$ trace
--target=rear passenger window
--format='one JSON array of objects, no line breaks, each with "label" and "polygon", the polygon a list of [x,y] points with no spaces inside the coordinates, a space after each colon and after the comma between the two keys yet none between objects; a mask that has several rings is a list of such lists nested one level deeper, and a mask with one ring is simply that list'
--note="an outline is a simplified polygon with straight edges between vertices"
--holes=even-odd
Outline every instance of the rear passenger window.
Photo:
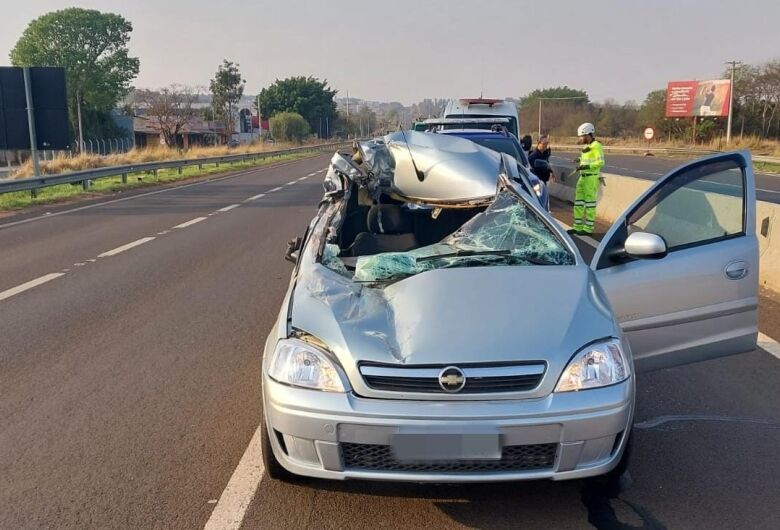
[{"label": "rear passenger window", "polygon": [[679,174],[651,195],[629,217],[627,222],[629,233],[640,231],[654,233],[664,238],[670,251],[685,248],[744,234],[744,223],[745,187],[743,170],[735,161],[727,160],[695,167]]}]

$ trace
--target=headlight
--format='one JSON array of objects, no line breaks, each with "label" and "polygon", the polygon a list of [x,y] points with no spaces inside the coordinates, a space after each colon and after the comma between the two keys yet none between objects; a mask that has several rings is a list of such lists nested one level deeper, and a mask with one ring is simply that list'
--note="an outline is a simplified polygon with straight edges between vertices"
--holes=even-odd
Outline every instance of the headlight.
[{"label": "headlight", "polygon": [[542,193],[542,187],[541,183],[537,183],[533,185],[533,188],[537,196],[541,197]]},{"label": "headlight", "polygon": [[611,340],[606,342],[594,344],[586,347],[573,357],[564,371],[556,387],[554,392],[562,392],[582,390],[607,386],[621,382],[628,378],[630,374],[630,368],[619,340]]},{"label": "headlight", "polygon": [[344,385],[334,364],[323,351],[308,342],[298,339],[282,339],[277,343],[269,369],[269,376],[279,382],[307,388],[333,392],[345,392]]}]

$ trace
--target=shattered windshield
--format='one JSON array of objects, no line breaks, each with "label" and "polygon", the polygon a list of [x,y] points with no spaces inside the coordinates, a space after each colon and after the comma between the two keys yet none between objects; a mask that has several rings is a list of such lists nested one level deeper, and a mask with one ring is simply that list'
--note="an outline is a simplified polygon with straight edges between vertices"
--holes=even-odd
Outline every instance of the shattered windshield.
[{"label": "shattered windshield", "polygon": [[354,280],[361,282],[380,282],[394,280],[435,269],[460,267],[506,265],[572,265],[576,262],[572,254],[531,209],[508,191],[501,191],[486,210],[476,215],[452,234],[435,244],[422,247],[405,252],[391,252],[359,257],[355,265]]}]

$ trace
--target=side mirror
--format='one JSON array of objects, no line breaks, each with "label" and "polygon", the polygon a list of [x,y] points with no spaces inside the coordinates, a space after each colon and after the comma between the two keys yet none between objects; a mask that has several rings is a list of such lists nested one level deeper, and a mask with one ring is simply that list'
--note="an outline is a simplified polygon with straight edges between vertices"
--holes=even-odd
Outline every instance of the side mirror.
[{"label": "side mirror", "polygon": [[299,255],[302,244],[302,237],[296,237],[296,238],[289,240],[287,244],[287,248],[285,254],[285,259],[293,263],[298,263]]},{"label": "side mirror", "polygon": [[537,159],[533,161],[533,166],[532,166],[534,170],[545,170],[549,171],[550,170],[550,166],[548,161],[543,159]]},{"label": "side mirror", "polygon": [[668,252],[667,246],[665,240],[660,236],[656,234],[645,232],[634,232],[628,236],[624,244],[624,251],[626,255],[636,258],[645,259],[660,259],[666,256]]}]

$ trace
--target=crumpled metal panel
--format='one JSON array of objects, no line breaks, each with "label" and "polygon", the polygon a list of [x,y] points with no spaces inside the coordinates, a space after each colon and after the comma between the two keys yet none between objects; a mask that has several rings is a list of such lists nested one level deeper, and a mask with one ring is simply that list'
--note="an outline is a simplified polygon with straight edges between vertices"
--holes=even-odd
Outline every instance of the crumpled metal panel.
[{"label": "crumpled metal panel", "polygon": [[[405,252],[392,252],[360,257],[357,262],[354,279],[361,282],[379,282],[402,278],[434,269],[480,265],[531,264],[536,261],[548,262],[553,265],[573,265],[575,261],[573,256],[543,222],[518,198],[507,191],[502,191],[485,211],[476,215],[455,232],[438,243]],[[459,251],[509,251],[509,255],[503,255],[434,258],[434,256]]]},{"label": "crumpled metal panel", "polygon": [[465,139],[451,136],[409,131],[388,134],[382,140],[371,140],[360,144],[365,166],[369,169],[371,183],[363,182],[370,189],[381,187],[403,197],[420,202],[437,203],[490,198],[495,194],[496,183],[500,162],[499,154]]}]

